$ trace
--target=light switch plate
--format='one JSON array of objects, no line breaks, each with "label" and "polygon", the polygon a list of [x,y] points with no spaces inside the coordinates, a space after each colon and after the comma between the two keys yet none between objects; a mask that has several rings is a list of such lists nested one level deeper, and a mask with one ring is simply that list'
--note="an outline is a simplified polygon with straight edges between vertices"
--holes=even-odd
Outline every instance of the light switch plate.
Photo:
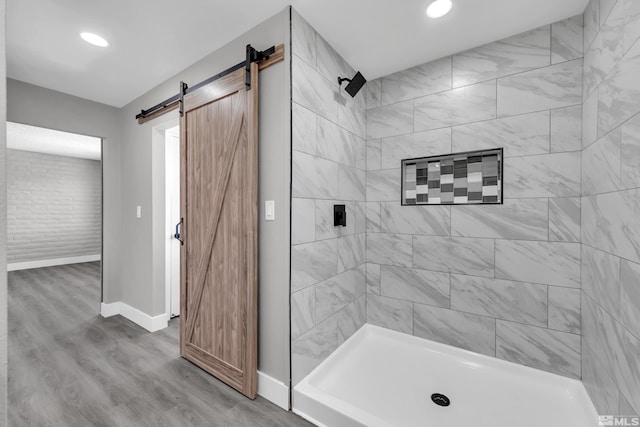
[{"label": "light switch plate", "polygon": [[141,207],[139,204],[137,207],[136,214],[136,218],[141,218]]},{"label": "light switch plate", "polygon": [[275,201],[271,200],[267,200],[266,202],[265,200],[265,220],[268,221],[274,221],[275,219]]}]

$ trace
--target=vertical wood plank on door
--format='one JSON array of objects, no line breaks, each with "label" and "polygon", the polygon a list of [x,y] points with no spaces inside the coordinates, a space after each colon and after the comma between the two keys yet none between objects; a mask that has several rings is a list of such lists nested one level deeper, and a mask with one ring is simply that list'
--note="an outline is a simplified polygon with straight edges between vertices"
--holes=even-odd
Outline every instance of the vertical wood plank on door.
[{"label": "vertical wood plank on door", "polygon": [[183,157],[181,177],[185,243],[183,247],[181,321],[181,355],[251,398],[256,398],[257,380],[257,280],[258,144],[257,126],[258,88],[258,65],[252,64],[252,90],[245,90],[245,69],[236,71],[185,96],[185,113],[181,123],[181,148]]}]

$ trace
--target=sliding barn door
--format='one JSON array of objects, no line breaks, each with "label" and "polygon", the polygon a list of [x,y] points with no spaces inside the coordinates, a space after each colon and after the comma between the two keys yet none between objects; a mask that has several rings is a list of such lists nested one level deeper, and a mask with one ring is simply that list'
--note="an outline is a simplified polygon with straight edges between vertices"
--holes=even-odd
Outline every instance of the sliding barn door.
[{"label": "sliding barn door", "polygon": [[249,397],[255,399],[257,384],[257,247],[258,159],[257,118],[258,108],[258,65],[253,63],[251,73],[251,90],[246,90],[246,70],[242,68],[185,95],[184,100],[184,115],[181,121],[181,195],[184,244],[182,248],[180,344],[182,356]]}]

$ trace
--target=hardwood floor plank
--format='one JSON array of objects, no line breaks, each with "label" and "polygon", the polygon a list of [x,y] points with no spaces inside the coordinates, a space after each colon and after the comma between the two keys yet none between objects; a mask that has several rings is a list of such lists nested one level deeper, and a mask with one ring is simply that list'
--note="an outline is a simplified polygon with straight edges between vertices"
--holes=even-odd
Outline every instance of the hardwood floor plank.
[{"label": "hardwood floor plank", "polygon": [[172,320],[168,328],[152,334],[120,316],[104,319],[99,314],[99,263],[79,264],[9,272],[9,352],[8,356],[9,426],[16,427],[30,426],[75,427],[100,426],[149,427],[230,426],[311,426],[300,417],[283,410],[260,397],[252,401],[179,356],[179,319]]}]

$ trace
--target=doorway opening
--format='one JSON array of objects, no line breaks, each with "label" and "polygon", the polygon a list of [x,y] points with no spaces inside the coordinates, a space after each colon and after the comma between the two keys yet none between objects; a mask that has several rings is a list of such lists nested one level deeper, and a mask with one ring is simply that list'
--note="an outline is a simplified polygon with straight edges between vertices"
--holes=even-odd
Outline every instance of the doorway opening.
[{"label": "doorway opening", "polygon": [[180,232],[181,215],[180,210],[180,144],[179,125],[165,130],[165,192],[166,226],[168,241],[165,249],[166,261],[166,278],[169,297],[169,309],[170,319],[180,315]]},{"label": "doorway opening", "polygon": [[7,171],[8,215],[7,269],[12,271],[102,261],[102,138],[93,137],[16,123],[7,122]]}]

